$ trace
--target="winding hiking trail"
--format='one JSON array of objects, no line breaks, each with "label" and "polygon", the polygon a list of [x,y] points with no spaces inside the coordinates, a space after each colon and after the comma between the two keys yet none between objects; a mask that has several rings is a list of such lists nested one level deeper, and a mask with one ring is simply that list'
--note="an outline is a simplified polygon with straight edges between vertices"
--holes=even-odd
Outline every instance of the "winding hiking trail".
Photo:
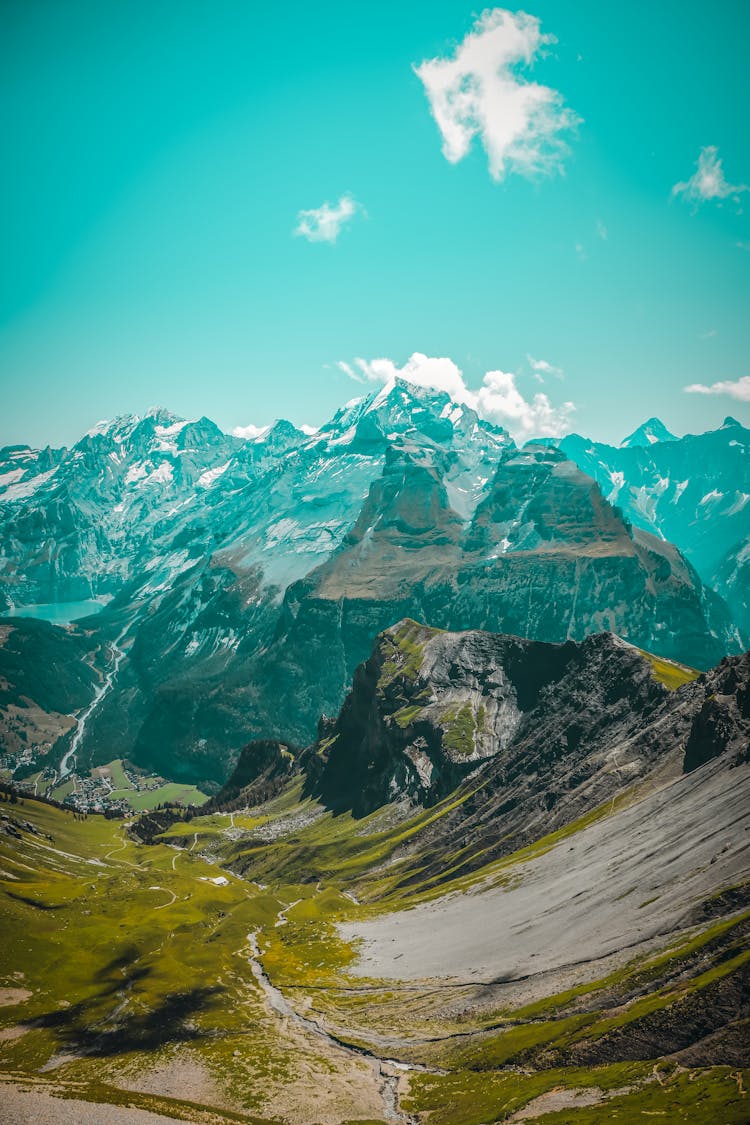
[{"label": "winding hiking trail", "polygon": [[152,891],[159,891],[171,895],[171,900],[154,907],[155,910],[162,909],[171,906],[176,902],[178,897],[175,892],[168,888],[154,885],[147,888]]},{"label": "winding hiking trail", "polygon": [[68,750],[64,755],[60,763],[59,776],[61,782],[72,770],[70,762],[75,758],[89,720],[112,687],[121,662],[124,657],[124,652],[120,647],[120,643],[124,638],[129,626],[126,626],[115,640],[109,646],[114,655],[112,665],[104,679],[98,687],[91,702],[78,718],[77,726]]}]

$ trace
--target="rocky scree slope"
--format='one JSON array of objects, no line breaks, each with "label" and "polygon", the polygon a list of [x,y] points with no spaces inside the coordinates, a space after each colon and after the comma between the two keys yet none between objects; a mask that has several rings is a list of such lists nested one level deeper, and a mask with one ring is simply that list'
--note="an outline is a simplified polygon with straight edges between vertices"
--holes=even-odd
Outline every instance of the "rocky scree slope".
[{"label": "rocky scree slope", "polygon": [[592,481],[556,450],[534,445],[520,452],[508,436],[444,394],[399,381],[348,405],[311,437],[281,422],[251,442],[225,437],[207,420],[187,424],[162,412],[100,426],[71,451],[3,450],[0,466],[1,586],[7,604],[112,594],[108,607],[85,624],[94,645],[126,634],[116,684],[88,722],[79,760],[114,753],[180,779],[222,782],[248,736],[271,737],[303,744],[313,738],[320,713],[335,714],[376,633],[407,614],[446,628],[484,627],[557,642],[610,628],[642,647],[706,668],[740,645],[727,611],[673,546],[627,523]]}]

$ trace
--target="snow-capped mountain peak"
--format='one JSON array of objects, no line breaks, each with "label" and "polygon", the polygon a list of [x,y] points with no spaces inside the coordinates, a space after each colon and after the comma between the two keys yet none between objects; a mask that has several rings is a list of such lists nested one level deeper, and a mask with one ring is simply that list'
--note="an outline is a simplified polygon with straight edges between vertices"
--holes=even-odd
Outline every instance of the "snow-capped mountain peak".
[{"label": "snow-capped mountain peak", "polygon": [[647,447],[658,442],[671,441],[677,440],[675,435],[670,432],[661,420],[655,417],[651,417],[620,443],[620,448],[630,448],[638,446]]}]

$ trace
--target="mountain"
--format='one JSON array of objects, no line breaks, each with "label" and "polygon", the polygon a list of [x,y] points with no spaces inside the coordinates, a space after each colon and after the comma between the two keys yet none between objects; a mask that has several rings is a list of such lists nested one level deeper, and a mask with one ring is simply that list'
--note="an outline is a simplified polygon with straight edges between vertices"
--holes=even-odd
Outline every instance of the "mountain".
[{"label": "mountain", "polygon": [[648,431],[658,439],[647,444],[630,440],[618,449],[574,434],[562,439],[557,446],[598,483],[608,501],[620,508],[633,524],[675,544],[696,569],[703,582],[726,599],[746,641],[750,635],[750,617],[742,571],[750,546],[750,431],[731,416],[716,430],[679,439],[661,434],[653,418],[632,436]]},{"label": "mountain", "polygon": [[724,754],[727,765],[750,762],[750,654],[727,658],[703,674],[641,650],[608,632],[557,645],[482,631],[445,632],[407,619],[379,634],[369,658],[355,670],[352,687],[335,719],[321,720],[316,741],[303,752],[269,742],[251,743],[243,752],[233,776],[215,800],[214,807],[244,803],[275,779],[274,792],[285,783],[294,767],[306,775],[306,790],[338,814],[349,809],[359,818],[384,805],[406,799],[411,806],[433,807],[469,779],[472,796],[441,818],[438,851],[450,847],[460,835],[481,841],[483,859],[521,847],[532,834],[557,830],[666,766],[673,776],[693,770]]},{"label": "mountain", "polygon": [[336,714],[356,668],[380,631],[406,615],[446,628],[482,628],[560,642],[607,629],[667,657],[705,668],[741,646],[727,609],[672,545],[625,520],[593,481],[557,449],[541,444],[518,449],[509,436],[445,394],[397,379],[368,396],[351,401],[311,436],[281,421],[249,441],[226,436],[209,421],[183,422],[162,411],[99,425],[70,451],[3,450],[0,507],[2,542],[0,594],[7,607],[94,597],[107,601],[105,609],[79,623],[94,652],[109,652],[114,684],[88,716],[77,745],[80,762],[126,757],[176,779],[222,782],[248,737],[275,738],[303,745],[313,737],[320,714]]},{"label": "mountain", "polygon": [[243,443],[224,434],[206,418],[187,423],[160,409],[142,417],[128,416],[94,427],[72,449],[33,451],[26,446],[0,450],[0,520],[2,524],[0,603],[8,606],[73,601],[116,594],[133,574],[140,573],[157,554],[165,536],[173,537],[179,509],[195,501],[226,468]]},{"label": "mountain", "polygon": [[659,418],[651,417],[620,443],[620,448],[647,447],[657,442],[672,441],[677,440],[674,434],[669,431]]}]

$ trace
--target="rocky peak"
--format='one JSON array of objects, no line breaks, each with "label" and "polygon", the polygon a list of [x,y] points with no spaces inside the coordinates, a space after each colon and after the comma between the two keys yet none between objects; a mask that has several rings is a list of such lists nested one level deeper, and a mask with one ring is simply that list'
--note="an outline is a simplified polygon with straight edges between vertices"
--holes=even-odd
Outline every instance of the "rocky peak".
[{"label": "rocky peak", "polygon": [[480,429],[488,440],[500,445],[510,441],[504,430],[481,420],[471,407],[455,401],[448,393],[430,387],[420,386],[398,377],[366,396],[353,400],[320,429],[319,434],[333,444],[354,443],[365,448],[404,438],[443,445],[461,444],[472,438]]},{"label": "rocky peak", "polygon": [[567,545],[579,551],[595,543],[599,552],[607,544],[624,546],[629,535],[621,517],[605,500],[595,482],[555,448],[539,444],[531,444],[500,461],[487,497],[477,507],[466,541],[467,549],[488,551],[491,557],[497,557],[509,551],[535,550],[547,544]]},{"label": "rocky peak", "polygon": [[356,524],[345,540],[348,545],[384,537],[414,547],[432,545],[458,540],[463,527],[461,519],[451,508],[442,476],[433,456],[423,450],[391,446],[387,450],[383,474],[372,485]]},{"label": "rocky peak", "polygon": [[702,691],[699,710],[695,716],[685,750],[684,767],[687,773],[720,755],[727,754],[737,763],[750,760],[750,652],[739,656],[725,658],[713,669],[699,677],[698,684]]},{"label": "rocky peak", "polygon": [[518,743],[530,735],[554,757],[569,754],[576,759],[602,744],[601,727],[631,722],[634,727],[663,702],[668,690],[655,679],[648,657],[611,634],[599,634],[579,643],[571,641],[558,645],[478,631],[454,633],[431,629],[408,618],[378,636],[370,659],[356,670],[352,689],[335,721],[324,725],[317,746],[307,757],[311,788],[334,808],[352,808],[357,816],[405,794],[420,804],[432,804],[454,789],[460,781],[490,759],[504,760]]},{"label": "rocky peak", "polygon": [[642,446],[647,447],[658,442],[671,441],[677,440],[676,436],[670,432],[661,420],[655,417],[651,417],[621,442],[620,448],[630,448]]}]

